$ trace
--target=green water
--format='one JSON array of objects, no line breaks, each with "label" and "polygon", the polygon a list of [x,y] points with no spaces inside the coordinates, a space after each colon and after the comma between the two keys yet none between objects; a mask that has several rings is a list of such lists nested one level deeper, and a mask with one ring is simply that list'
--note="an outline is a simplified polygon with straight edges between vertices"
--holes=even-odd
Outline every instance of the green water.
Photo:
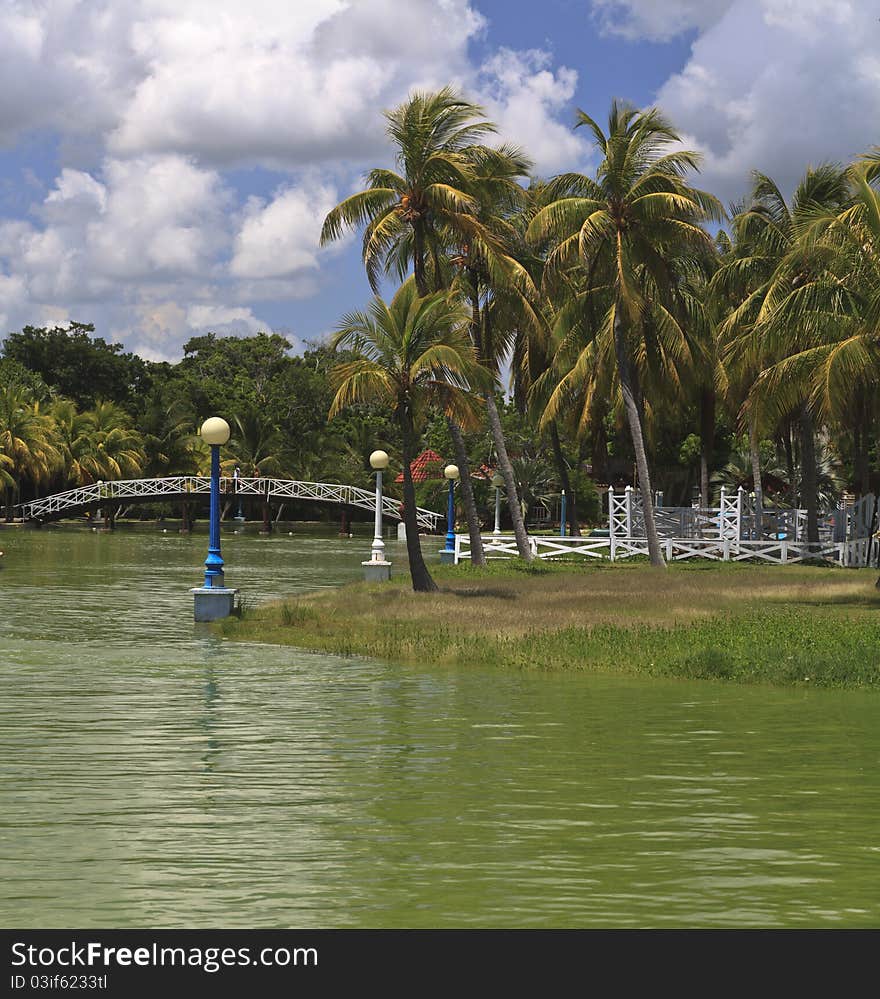
[{"label": "green water", "polygon": [[[0,643],[2,799],[0,806],[0,924],[7,926],[152,927],[776,927],[880,926],[880,698],[874,693],[736,687],[707,683],[409,668],[225,641],[193,620],[188,587],[197,583],[206,540],[153,530],[101,535],[67,527],[44,531],[0,530]],[[259,600],[358,577],[368,538],[223,536],[229,582]],[[403,547],[392,543],[391,558],[403,562]]]}]

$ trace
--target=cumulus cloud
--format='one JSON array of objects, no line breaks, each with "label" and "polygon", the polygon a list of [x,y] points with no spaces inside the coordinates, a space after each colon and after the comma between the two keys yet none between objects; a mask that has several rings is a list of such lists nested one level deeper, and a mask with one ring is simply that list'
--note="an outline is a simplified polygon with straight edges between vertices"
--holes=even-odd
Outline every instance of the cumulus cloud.
[{"label": "cumulus cloud", "polygon": [[133,19],[140,5],[129,0],[62,0],[51,4],[16,2],[0,5],[0,144],[9,144],[22,131],[37,128],[55,128],[66,134],[93,135],[113,126],[146,67],[128,43]]},{"label": "cumulus cloud", "polygon": [[382,150],[381,109],[400,101],[412,85],[444,83],[466,69],[466,43],[483,23],[465,0],[410,0],[405,5],[391,0],[316,0],[290,5],[264,0],[244,5],[226,0],[185,0],[173,3],[152,0],[152,16],[135,22],[130,40],[137,57],[149,66],[109,139],[114,152],[127,154],[150,151],[194,152],[213,163],[252,162],[297,165],[332,159],[355,159]]},{"label": "cumulus cloud", "polygon": [[321,184],[284,188],[269,202],[256,198],[250,199],[245,210],[243,223],[235,239],[235,250],[230,267],[231,274],[241,278],[281,278],[318,267],[320,233],[324,218],[338,200],[335,189]]},{"label": "cumulus cloud", "polygon": [[736,0],[658,0],[592,0],[593,12],[603,31],[631,39],[648,39],[654,41],[667,41],[684,32],[695,29],[702,30],[716,23]]},{"label": "cumulus cloud", "polygon": [[858,0],[735,0],[722,18],[694,43],[690,59],[682,71],[669,79],[657,94],[657,102],[705,157],[703,184],[732,199],[744,192],[751,168],[771,175],[790,192],[808,164],[851,159],[877,141],[876,127],[880,119],[880,31],[876,10]]},{"label": "cumulus cloud", "polygon": [[[569,109],[577,78],[573,69],[557,66],[546,52],[504,50],[478,67],[469,45],[487,31],[478,0],[248,0],[55,0],[0,3],[0,145],[11,145],[30,132],[48,137],[60,160],[55,180],[30,191],[22,181],[8,208],[21,216],[0,220],[0,334],[23,324],[79,319],[104,324],[104,331],[151,357],[171,356],[185,337],[208,327],[245,332],[262,325],[261,303],[310,297],[323,288],[325,263],[347,244],[318,249],[318,238],[325,213],[368,167],[390,162],[382,114],[413,91],[452,83],[485,104],[505,139],[522,145],[544,173],[581,164],[585,143],[571,129]],[[28,214],[21,205],[39,195]]]},{"label": "cumulus cloud", "polygon": [[533,159],[537,174],[546,175],[583,166],[588,154],[588,145],[582,137],[572,131],[572,122],[561,123],[556,116],[566,109],[574,95],[578,73],[567,67],[553,68],[551,54],[541,50],[517,51],[502,49],[482,67],[480,79],[484,101],[490,116],[499,126],[502,138],[521,147]]}]

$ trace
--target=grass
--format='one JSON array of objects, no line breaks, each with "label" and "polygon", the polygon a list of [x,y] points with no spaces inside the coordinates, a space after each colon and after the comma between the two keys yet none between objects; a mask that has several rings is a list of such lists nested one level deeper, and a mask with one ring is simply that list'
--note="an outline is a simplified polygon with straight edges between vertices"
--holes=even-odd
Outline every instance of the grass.
[{"label": "grass", "polygon": [[818,686],[880,686],[880,592],[875,588],[876,570],[842,570],[829,567],[680,563],[661,571],[644,564],[521,563],[513,560],[479,569],[468,566],[431,568],[441,588],[439,594],[414,594],[405,575],[387,584],[357,583],[254,609],[221,623],[222,632],[230,638],[290,645],[349,656],[359,655],[399,662],[512,669],[583,670]]}]

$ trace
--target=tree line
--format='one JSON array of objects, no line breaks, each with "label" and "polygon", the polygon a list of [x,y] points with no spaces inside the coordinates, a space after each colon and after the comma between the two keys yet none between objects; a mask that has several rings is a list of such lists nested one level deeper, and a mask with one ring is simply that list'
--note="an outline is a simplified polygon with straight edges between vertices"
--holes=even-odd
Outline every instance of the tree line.
[{"label": "tree line", "polygon": [[[640,110],[615,100],[604,126],[580,111],[575,125],[591,134],[597,170],[537,179],[523,151],[491,141],[496,129],[479,106],[446,88],[413,96],[386,114],[387,135],[396,153],[395,169],[372,169],[363,188],[329,212],[320,237],[326,244],[352,229],[361,233],[363,265],[375,297],[364,309],[342,317],[332,342],[292,358],[282,337],[265,334],[247,338],[195,337],[178,364],[153,365],[89,335],[92,328],[74,325],[70,331],[26,329],[6,339],[0,364],[0,480],[8,497],[76,477],[113,477],[136,466],[143,475],[200,466],[205,456],[193,434],[198,420],[216,411],[233,415],[229,462],[270,473],[367,484],[369,452],[379,445],[399,456],[414,586],[427,591],[434,585],[416,544],[415,507],[426,501],[409,473],[410,462],[425,445],[455,459],[462,472],[460,497],[476,563],[484,561],[479,538],[488,503],[486,467],[503,475],[509,520],[522,558],[531,559],[525,525],[530,502],[566,491],[571,533],[596,513],[595,483],[632,483],[640,490],[651,561],[664,564],[653,516],[656,488],[709,508],[719,482],[746,486],[753,495],[759,524],[766,502],[806,508],[808,542],[818,542],[819,509],[846,489],[860,494],[878,488],[877,428],[880,421],[880,149],[870,150],[851,164],[811,166],[789,198],[770,177],[755,173],[744,201],[728,207],[693,183],[700,163],[658,108]],[[83,367],[77,352],[100,352],[102,364]],[[388,281],[400,285],[387,301],[379,293]]]},{"label": "tree line", "polygon": [[[531,559],[512,467],[495,403],[499,377],[509,362],[514,393],[538,430],[547,432],[557,452],[560,428],[566,426],[601,456],[609,415],[628,428],[652,564],[664,564],[655,522],[650,453],[652,437],[682,407],[697,413],[701,505],[707,508],[719,409],[745,441],[759,529],[768,477],[761,444],[775,445],[787,467],[790,499],[807,509],[807,542],[818,543],[819,458],[849,459],[848,485],[867,492],[876,476],[880,357],[880,148],[846,167],[827,164],[808,169],[790,200],[768,176],[755,173],[749,197],[728,209],[691,181],[700,163],[658,108],[642,110],[614,101],[605,127],[580,110],[575,125],[589,130],[599,165],[594,174],[565,173],[547,180],[530,177],[530,163],[518,148],[486,144],[495,127],[479,108],[448,88],[416,96],[386,115],[388,136],[396,149],[398,171],[374,169],[365,188],[332,209],[323,226],[322,241],[337,239],[346,229],[361,229],[364,268],[377,296],[367,312],[344,317],[335,340],[358,356],[335,369],[335,412],[354,402],[377,400],[394,413],[403,433],[404,467],[418,422],[430,406],[445,412],[466,484],[468,463],[458,430],[485,419],[494,441],[519,553]],[[475,563],[483,561],[477,512],[463,488]],[[415,588],[435,588],[416,546],[410,552]],[[406,280],[388,306],[377,294],[382,274]],[[572,529],[577,530],[576,505],[571,503]]]}]

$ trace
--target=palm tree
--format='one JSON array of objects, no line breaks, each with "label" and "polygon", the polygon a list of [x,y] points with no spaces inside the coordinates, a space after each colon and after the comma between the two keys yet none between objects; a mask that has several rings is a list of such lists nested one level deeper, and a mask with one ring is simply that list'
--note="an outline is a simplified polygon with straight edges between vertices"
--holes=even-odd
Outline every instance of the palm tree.
[{"label": "palm tree", "polygon": [[227,450],[228,457],[223,461],[224,472],[230,472],[238,465],[246,475],[251,474],[260,476],[280,474],[282,470],[281,449],[281,437],[278,428],[266,413],[256,407],[245,407],[231,417],[231,436]]},{"label": "palm tree", "polygon": [[689,185],[684,176],[700,163],[696,153],[675,149],[680,137],[656,108],[644,111],[613,101],[606,134],[594,120],[579,110],[577,126],[589,127],[602,160],[595,180],[580,174],[564,174],[553,182],[565,194],[538,212],[529,227],[529,237],[541,240],[553,235],[559,241],[546,260],[551,274],[579,260],[586,272],[585,295],[596,299],[602,310],[601,324],[613,341],[617,375],[636,459],[651,564],[664,566],[653,514],[653,503],[644,436],[644,393],[638,375],[638,358],[652,349],[652,339],[669,334],[686,344],[675,299],[677,273],[670,260],[698,259],[711,253],[711,239],[700,223],[724,214],[715,198]]},{"label": "palm tree", "polygon": [[460,236],[452,262],[458,273],[453,285],[468,303],[471,311],[470,332],[478,358],[495,377],[495,384],[484,396],[489,427],[493,440],[499,470],[504,478],[507,499],[519,556],[530,562],[534,556],[529,545],[516,479],[504,436],[495,396],[501,368],[513,351],[518,331],[535,327],[543,329],[542,320],[534,305],[538,296],[532,277],[515,255],[519,238],[514,220],[524,204],[525,195],[517,180],[530,166],[517,150],[504,147],[499,150],[484,150],[476,160],[475,176],[469,187],[475,202],[475,219],[470,232]]},{"label": "palm tree", "polygon": [[40,403],[33,400],[24,389],[16,385],[8,385],[0,388],[0,450],[5,456],[6,474],[11,481],[6,487],[6,520],[10,523],[13,519],[12,509],[15,496],[20,492],[22,479],[26,477],[36,486],[48,480],[54,470],[60,464],[61,457],[55,443],[53,421],[41,408]]},{"label": "palm tree", "polygon": [[99,400],[88,414],[93,422],[97,446],[96,463],[104,480],[115,480],[127,477],[136,477],[141,474],[145,460],[141,435],[132,428],[130,418],[123,408],[114,402]]},{"label": "palm tree", "polygon": [[14,464],[11,458],[2,452],[0,452],[0,491],[5,491],[14,488],[15,482],[9,470],[14,468]]},{"label": "palm tree", "polygon": [[97,442],[95,423],[91,414],[78,412],[74,402],[66,399],[59,399],[52,404],[49,412],[54,424],[54,430],[56,445],[60,455],[60,469],[65,485],[79,486],[95,482],[103,475],[97,450]]},{"label": "palm tree", "polygon": [[331,373],[335,394],[330,411],[331,418],[350,404],[373,401],[390,408],[402,434],[404,489],[404,520],[413,590],[421,593],[438,589],[425,564],[419,542],[415,494],[410,465],[415,455],[417,430],[431,405],[438,406],[458,421],[467,420],[473,411],[469,401],[469,388],[478,387],[485,378],[467,334],[468,312],[445,291],[420,297],[413,277],[403,284],[388,305],[377,295],[365,312],[350,313],[342,319],[333,341],[334,348],[346,347],[355,353],[355,359],[338,364]]},{"label": "palm tree", "polygon": [[376,168],[368,174],[368,188],[345,199],[326,216],[321,235],[321,245],[341,237],[345,229],[364,227],[363,259],[371,286],[377,293],[380,271],[394,269],[402,279],[412,261],[417,290],[422,297],[429,292],[428,255],[432,255],[434,289],[442,287],[438,241],[440,228],[447,227],[455,232],[470,228],[473,202],[467,188],[473,176],[473,150],[483,137],[497,129],[483,118],[483,110],[447,87],[435,93],[416,93],[394,110],[386,113],[387,131],[397,151],[398,172]]},{"label": "palm tree", "polygon": [[[475,178],[476,167],[492,159],[493,154],[480,144],[484,137],[497,129],[484,118],[482,107],[468,102],[449,87],[434,93],[416,93],[386,116],[387,132],[393,144],[400,173],[378,168],[368,174],[368,188],[337,205],[326,217],[321,236],[322,244],[340,237],[346,228],[364,227],[362,257],[371,286],[377,294],[380,271],[394,271],[402,281],[412,263],[417,290],[424,297],[432,284],[435,292],[445,287],[449,276],[443,252],[446,242],[481,237],[473,212],[476,207],[469,190]],[[469,463],[460,428],[452,419],[448,423],[461,475],[462,495],[468,522],[473,564],[485,564],[479,519],[471,488]]]},{"label": "palm tree", "polygon": [[143,436],[143,448],[145,456],[144,473],[147,477],[173,474],[182,475],[195,474],[199,467],[199,437],[196,431],[194,417],[178,403],[163,404],[154,399],[148,405],[140,421],[140,425]]},{"label": "palm tree", "polygon": [[754,252],[737,264],[752,286],[747,295],[721,327],[729,331],[744,331],[729,345],[729,358],[739,367],[758,371],[744,405],[753,439],[761,425],[778,425],[784,418],[796,421],[800,430],[802,500],[807,510],[807,539],[809,544],[818,544],[818,488],[815,446],[816,405],[811,383],[818,357],[804,352],[817,346],[817,340],[827,342],[834,323],[825,311],[814,311],[815,297],[828,278],[825,255],[810,234],[819,219],[835,215],[849,199],[845,172],[835,165],[827,164],[806,171],[789,203],[771,177],[755,172],[750,207],[735,219],[735,225]]}]

